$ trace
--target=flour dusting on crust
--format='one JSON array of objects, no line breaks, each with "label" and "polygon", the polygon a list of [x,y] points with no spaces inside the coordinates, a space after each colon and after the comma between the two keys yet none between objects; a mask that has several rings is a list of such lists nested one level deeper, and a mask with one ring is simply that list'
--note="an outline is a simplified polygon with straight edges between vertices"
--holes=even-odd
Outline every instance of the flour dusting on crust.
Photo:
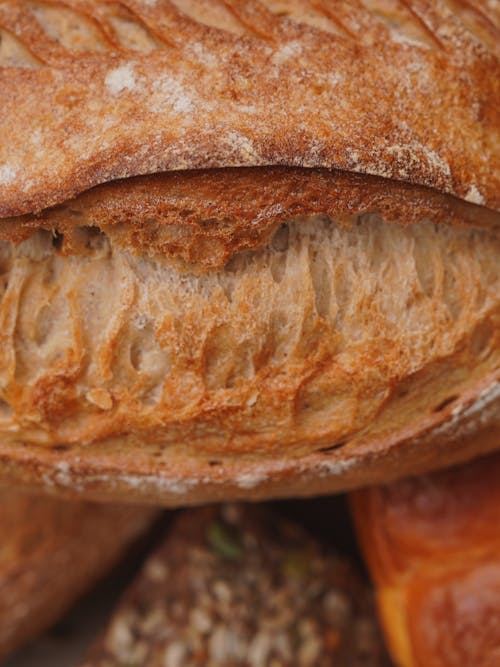
[{"label": "flour dusting on crust", "polygon": [[8,185],[14,181],[19,170],[7,164],[0,166],[0,185]]},{"label": "flour dusting on crust", "polygon": [[480,192],[475,184],[472,184],[465,196],[465,199],[470,202],[479,205],[485,205],[485,199],[481,192]]},{"label": "flour dusting on crust", "polygon": [[105,84],[112,95],[117,95],[125,90],[130,91],[134,91],[137,86],[137,77],[132,64],[127,64],[118,67],[108,72],[105,78]]},{"label": "flour dusting on crust", "polygon": [[[36,19],[28,3],[2,3],[0,14],[0,29],[14,32],[17,40],[41,63],[37,69],[3,66],[0,53],[1,127],[0,164],[22,165],[14,175],[4,172],[0,192],[0,218],[39,211],[98,184],[135,175],[186,168],[283,165],[348,170],[423,185],[500,210],[499,128],[497,111],[500,70],[497,43],[472,29],[461,13],[451,14],[442,3],[408,0],[405,22],[381,0],[364,9],[360,3],[345,3],[332,22],[327,14],[311,23],[310,3],[294,2],[293,21],[272,7],[252,11],[243,3],[231,3],[231,30],[219,12],[208,13],[194,4],[135,2],[128,23],[120,22],[121,32],[112,31],[116,3],[94,0],[89,10],[100,37],[86,34],[86,50],[76,55],[67,48],[71,34],[57,42],[40,28],[32,29]],[[42,152],[33,160],[29,134],[40,131]],[[85,21],[89,18],[77,3],[73,11]],[[411,40],[423,32],[423,43],[414,44]]]}]

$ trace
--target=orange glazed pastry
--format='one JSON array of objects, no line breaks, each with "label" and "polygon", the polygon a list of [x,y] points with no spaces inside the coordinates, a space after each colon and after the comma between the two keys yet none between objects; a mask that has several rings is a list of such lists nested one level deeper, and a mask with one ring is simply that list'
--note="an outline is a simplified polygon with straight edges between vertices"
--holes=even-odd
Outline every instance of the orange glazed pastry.
[{"label": "orange glazed pastry", "polygon": [[494,667],[500,664],[500,454],[494,454],[457,468],[355,492],[351,497],[358,533],[367,563],[377,586],[379,611],[384,630],[395,661],[403,667]]}]

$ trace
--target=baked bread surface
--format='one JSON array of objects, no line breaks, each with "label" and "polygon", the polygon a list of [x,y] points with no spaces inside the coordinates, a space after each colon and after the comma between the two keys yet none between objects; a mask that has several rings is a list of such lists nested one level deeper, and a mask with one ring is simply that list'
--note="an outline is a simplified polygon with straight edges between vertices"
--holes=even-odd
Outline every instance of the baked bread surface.
[{"label": "baked bread surface", "polygon": [[359,2],[204,0],[184,2],[125,0],[115,3],[97,1],[31,2],[5,0],[0,7],[0,26],[7,37],[0,72],[2,103],[0,110],[0,216],[36,211],[63,201],[96,184],[123,177],[169,170],[280,164],[290,166],[337,168],[422,184],[492,208],[500,207],[500,177],[498,107],[500,74],[498,56],[499,13],[496,4],[485,0],[474,3],[424,0]]},{"label": "baked bread surface", "polygon": [[150,667],[166,664],[187,667],[296,667],[327,667],[334,664],[344,667],[380,666],[389,664],[378,629],[370,590],[347,560],[323,548],[295,524],[265,511],[261,506],[234,506],[188,510],[175,521],[161,547],[151,556],[115,611],[104,633],[82,664],[86,667],[120,667],[125,662]]},{"label": "baked bread surface", "polygon": [[2,659],[57,621],[74,602],[111,569],[129,545],[145,531],[157,515],[154,509],[76,502],[64,502],[58,499],[29,495],[3,489],[0,493],[0,526],[2,537],[0,553],[0,655]]},{"label": "baked bread surface", "polygon": [[444,2],[370,3],[325,3],[155,2],[9,2],[0,5],[2,40],[0,76],[6,102],[0,110],[0,258],[4,285],[0,309],[1,465],[4,479],[99,497],[136,497],[167,504],[221,498],[328,492],[438,467],[493,447],[500,418],[500,299],[498,184],[497,41],[498,11],[485,1],[474,9],[457,2],[457,14]]},{"label": "baked bread surface", "polygon": [[396,663],[404,667],[461,667],[465,665],[491,667],[500,661],[499,635],[500,615],[500,540],[498,529],[500,518],[500,455],[496,453],[458,468],[352,493],[352,504],[364,554],[377,586],[381,620]]},{"label": "baked bread surface", "polygon": [[[376,206],[368,195],[354,206],[340,196],[329,216],[269,217],[261,232],[253,236],[250,223],[228,224],[226,234],[215,224],[204,250],[203,219],[176,225],[188,203],[175,210],[165,176],[161,181],[166,214],[153,233],[141,203],[136,223],[124,224],[120,215],[105,217],[114,200],[101,207],[99,193],[76,199],[69,215],[64,207],[4,224],[2,254],[5,287],[1,304],[2,455],[6,477],[44,485],[126,498],[128,493],[170,504],[217,497],[221,494],[260,497],[273,493],[317,493],[390,478],[465,458],[479,445],[468,436],[482,430],[481,448],[493,447],[498,422],[500,242],[495,218],[482,220],[483,209],[446,200],[428,204],[430,219],[418,220],[414,209],[404,225],[405,206],[394,209],[388,195]],[[183,244],[195,226],[196,244]],[[132,194],[131,208],[142,199]],[[372,210],[382,209],[388,221]]]}]

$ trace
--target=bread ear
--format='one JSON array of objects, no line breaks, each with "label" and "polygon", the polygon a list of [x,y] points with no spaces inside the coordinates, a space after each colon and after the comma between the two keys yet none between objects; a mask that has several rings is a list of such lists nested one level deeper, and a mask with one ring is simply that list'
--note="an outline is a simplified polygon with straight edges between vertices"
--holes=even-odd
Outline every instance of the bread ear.
[{"label": "bread ear", "polygon": [[285,15],[275,2],[99,2],[30,3],[10,0],[0,3],[0,28],[31,55],[25,63],[0,50],[0,274],[0,478],[91,498],[140,498],[169,505],[218,499],[328,493],[448,465],[493,448],[500,417],[499,151],[497,11],[488,4],[429,2],[292,2]]}]

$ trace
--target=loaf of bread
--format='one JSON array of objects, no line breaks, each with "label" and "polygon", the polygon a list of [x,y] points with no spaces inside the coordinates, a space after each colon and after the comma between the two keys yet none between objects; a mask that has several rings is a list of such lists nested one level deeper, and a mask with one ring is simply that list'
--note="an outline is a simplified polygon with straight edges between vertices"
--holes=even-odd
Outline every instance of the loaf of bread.
[{"label": "loaf of bread", "polygon": [[261,507],[230,505],[187,511],[177,519],[162,546],[146,563],[141,573],[116,610],[105,632],[84,662],[84,667],[120,667],[125,664],[173,667],[270,667],[276,665],[283,667],[380,666],[389,664],[378,630],[369,590],[346,560],[324,550],[295,524],[268,513]]},{"label": "loaf of bread", "polygon": [[449,5],[442,0],[341,2],[205,0],[109,3],[102,1],[26,2],[9,0],[0,4],[0,263],[2,280],[0,302],[0,477],[14,483],[93,498],[138,499],[170,505],[225,498],[318,494],[430,470],[493,448],[500,423],[500,203],[498,7],[486,1]]},{"label": "loaf of bread", "polygon": [[377,586],[378,605],[385,634],[396,664],[402,667],[494,667],[500,663],[500,454],[493,454],[464,466],[353,493],[352,501],[358,532],[366,560]]},{"label": "loaf of bread", "polygon": [[76,502],[63,502],[55,498],[23,495],[10,490],[1,490],[0,495],[0,531],[1,535],[0,560],[0,660],[55,622],[77,599],[110,570],[128,546],[146,530],[158,513],[152,509]]}]

